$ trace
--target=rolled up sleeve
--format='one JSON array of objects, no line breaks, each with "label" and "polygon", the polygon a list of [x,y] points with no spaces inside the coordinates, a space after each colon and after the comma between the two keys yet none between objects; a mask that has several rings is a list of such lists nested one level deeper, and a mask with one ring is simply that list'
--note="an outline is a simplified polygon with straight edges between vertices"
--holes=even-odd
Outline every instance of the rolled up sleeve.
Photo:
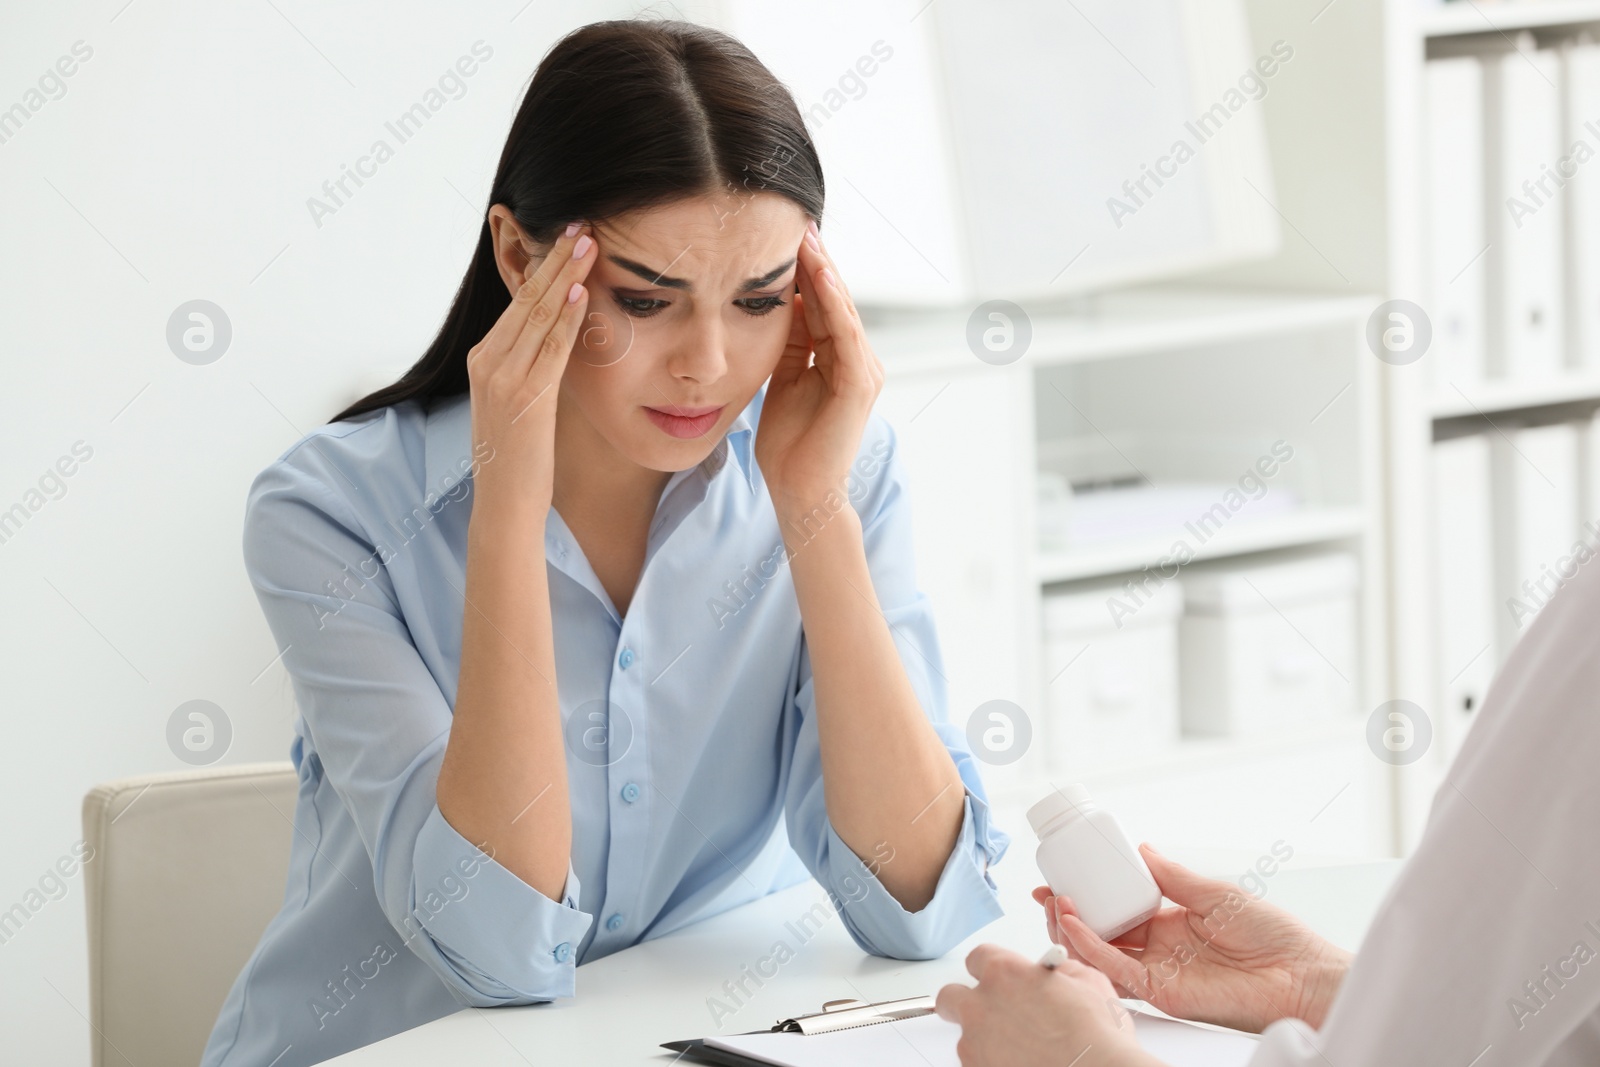
[{"label": "rolled up sleeve", "polygon": [[854,941],[870,954],[903,959],[937,958],[1004,913],[989,868],[1004,856],[1010,837],[991,822],[986,792],[963,731],[948,721],[946,679],[931,602],[916,586],[909,501],[905,471],[895,452],[895,433],[886,421],[874,415],[854,470],[871,473],[852,484],[851,501],[861,518],[870,575],[900,659],[921,706],[957,767],[965,792],[962,826],[929,902],[918,912],[908,912],[874,874],[884,857],[862,858],[839,837],[826,812],[810,655],[802,639],[794,703],[801,720],[791,763],[785,810],[792,844],[816,880],[826,888]]},{"label": "rolled up sleeve", "polygon": [[1003,915],[988,869],[1004,850],[1005,835],[989,825],[987,803],[969,791],[966,795],[962,829],[939,878],[933,899],[918,912],[908,912],[827,822],[825,853],[819,864],[818,880],[828,887],[856,944],[872,954],[901,959],[930,959],[943,955],[975,931]]},{"label": "rolled up sleeve", "polygon": [[311,449],[300,448],[267,467],[254,481],[247,501],[243,546],[246,569],[293,684],[309,752],[296,743],[296,762],[314,759],[353,821],[371,863],[371,887],[382,911],[410,949],[465,1005],[488,1006],[535,1003],[573,995],[577,947],[594,918],[579,907],[580,886],[570,862],[563,900],[555,901],[533,888],[455,830],[437,808],[436,785],[453,717],[444,691],[416,648],[388,580],[387,563],[347,503],[328,488],[330,472]]}]

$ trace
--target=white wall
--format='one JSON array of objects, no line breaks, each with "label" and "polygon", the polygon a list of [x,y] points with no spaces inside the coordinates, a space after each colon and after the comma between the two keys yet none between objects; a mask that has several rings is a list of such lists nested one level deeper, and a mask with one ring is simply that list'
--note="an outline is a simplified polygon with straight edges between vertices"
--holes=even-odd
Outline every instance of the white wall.
[{"label": "white wall", "polygon": [[[59,57],[89,51],[64,86],[0,146],[0,314],[4,384],[0,424],[0,511],[28,502],[42,475],[77,443],[92,455],[0,545],[0,634],[6,698],[5,774],[0,774],[0,912],[18,904],[80,836],[80,798],[94,782],[134,773],[185,769],[166,744],[167,719],[182,702],[204,698],[222,707],[235,732],[225,762],[286,759],[293,694],[240,562],[240,519],[250,478],[274,456],[364,390],[392,379],[422,351],[461,276],[508,123],[540,55],[564,31],[593,19],[631,14],[619,4],[510,1],[485,5],[142,2],[10,6],[0,40],[0,110],[19,102]],[[81,873],[0,946],[0,1060],[40,1065],[88,1062],[84,911]],[[315,224],[305,202],[385,134],[384,123],[419,99],[479,39],[493,54],[338,212]],[[216,302],[232,322],[232,345],[218,361],[199,367],[178,360],[165,341],[169,314],[196,297]]]}]

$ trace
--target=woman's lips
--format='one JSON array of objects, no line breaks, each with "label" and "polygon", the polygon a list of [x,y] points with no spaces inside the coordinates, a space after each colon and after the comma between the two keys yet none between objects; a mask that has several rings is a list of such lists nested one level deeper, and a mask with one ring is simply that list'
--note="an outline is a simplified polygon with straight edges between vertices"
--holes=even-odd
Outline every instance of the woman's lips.
[{"label": "woman's lips", "polygon": [[704,435],[714,425],[725,406],[690,408],[668,405],[664,410],[647,406],[643,408],[654,423],[665,432],[676,438],[691,438]]}]

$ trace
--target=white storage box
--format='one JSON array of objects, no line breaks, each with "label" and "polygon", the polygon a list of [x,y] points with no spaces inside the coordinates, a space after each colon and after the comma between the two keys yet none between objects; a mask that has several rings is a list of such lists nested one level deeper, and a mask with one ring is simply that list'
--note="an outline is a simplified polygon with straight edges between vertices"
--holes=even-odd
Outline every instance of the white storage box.
[{"label": "white storage box", "polygon": [[1195,736],[1270,736],[1333,721],[1354,709],[1358,691],[1355,612],[1356,560],[1347,553],[1322,553],[1291,558],[1220,565],[1196,565],[1182,574],[1185,613],[1180,625],[1181,699],[1183,734]]},{"label": "white storage box", "polygon": [[[1097,766],[1145,755],[1175,744],[1179,736],[1177,630],[1183,591],[1174,579],[1157,588],[1152,580],[1137,597],[1116,584],[1102,584],[1046,594],[1043,599],[1045,731],[1051,773],[1091,770]],[[1121,605],[1113,616],[1112,597]]]}]

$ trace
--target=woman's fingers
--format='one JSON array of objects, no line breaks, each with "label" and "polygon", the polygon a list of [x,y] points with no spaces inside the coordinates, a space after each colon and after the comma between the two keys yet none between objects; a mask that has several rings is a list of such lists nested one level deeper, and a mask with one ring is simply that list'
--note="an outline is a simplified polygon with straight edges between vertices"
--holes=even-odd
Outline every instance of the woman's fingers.
[{"label": "woman's fingers", "polygon": [[582,323],[587,301],[586,293],[579,291],[576,299],[564,301],[556,320],[538,343],[532,364],[526,372],[525,385],[537,391],[529,398],[529,406],[545,394],[563,373]]},{"label": "woman's fingers", "polygon": [[564,232],[558,235],[549,252],[536,262],[531,259],[526,269],[527,279],[533,286],[532,293],[536,298],[545,294],[555,282],[557,275],[572,258],[574,250],[587,235],[593,243],[593,229],[588,223],[578,223],[575,231],[569,224],[568,230],[574,231],[569,235]]},{"label": "woman's fingers", "polygon": [[809,303],[802,293],[796,293],[792,298],[801,309],[801,313],[792,315],[790,333],[778,362],[773,369],[770,388],[774,391],[780,390],[798,377],[809,367],[813,350],[812,338],[806,325],[806,319],[809,313]]},{"label": "woman's fingers", "polygon": [[1231,894],[1236,894],[1237,890],[1232,883],[1202,876],[1167,858],[1146,843],[1140,845],[1140,851],[1157,884],[1166,898],[1193,911],[1208,914]]},{"label": "woman's fingers", "polygon": [[1059,943],[1058,936],[1055,925],[1055,909],[1054,898],[1048,886],[1036,887],[1032,892],[1033,899],[1043,907],[1047,936],[1052,943]]},{"label": "woman's fingers", "polygon": [[1105,942],[1075,915],[1066,915],[1061,920],[1061,928],[1072,949],[1083,961],[1101,971],[1119,988],[1133,991],[1132,995],[1148,998],[1150,990],[1148,974],[1143,966],[1118,949]]},{"label": "woman's fingers", "polygon": [[545,341],[558,331],[564,335],[565,345],[559,349],[561,357],[570,351],[576,324],[572,311],[576,307],[580,316],[587,301],[587,290],[580,284],[597,258],[594,239],[586,231],[581,233],[568,244],[563,236],[524,288],[543,289],[527,310],[523,327],[517,337],[512,361],[524,375],[528,373],[528,364],[552,351]]},{"label": "woman's fingers", "polygon": [[[838,274],[814,233],[808,232],[800,251],[801,263],[796,275],[801,282],[808,327],[814,339],[831,341],[826,353],[819,347],[818,366],[824,366],[824,354],[832,356],[832,368],[845,382],[876,385],[880,380],[877,361],[867,344],[858,316]],[[815,322],[809,313],[814,305],[818,309]]]},{"label": "woman's fingers", "polygon": [[806,328],[814,346],[831,338],[824,308],[822,304],[815,273],[822,262],[821,254],[812,248],[808,240],[804,240],[797,254],[800,261],[796,273],[796,279],[802,298],[802,306]]},{"label": "woman's fingers", "polygon": [[1033,890],[1033,898],[1041,905],[1044,912],[1047,936],[1051,942],[1067,948],[1070,956],[1071,948],[1061,933],[1057,920],[1058,901],[1070,908],[1070,903],[1066,897],[1056,897],[1048,886],[1041,886]]},{"label": "woman's fingers", "polygon": [[843,282],[836,264],[832,259],[831,255],[821,242],[819,229],[813,219],[809,226],[808,231],[815,243],[814,250],[824,266],[828,267],[834,279],[833,284],[838,288],[842,295],[844,304],[853,316],[857,313],[853,300]]},{"label": "woman's fingers", "polygon": [[808,232],[803,241],[805,255],[808,261],[804,275],[811,282],[814,288],[834,298],[824,310],[832,311],[843,319],[852,319],[856,314],[836,267],[823,247],[817,234],[813,230]]},{"label": "woman's fingers", "polygon": [[968,999],[974,992],[973,988],[957,983],[944,985],[936,995],[935,1011],[945,1021],[960,1023],[962,1010]]},{"label": "woman's fingers", "polygon": [[526,268],[523,282],[513,294],[512,299],[482,339],[468,353],[468,370],[474,369],[474,364],[487,357],[490,366],[498,365],[504,355],[511,350],[526,324],[529,312],[549,289],[551,279],[559,269],[558,262],[570,258],[570,250],[583,234],[581,230],[571,238],[560,235],[549,253],[538,261],[530,261]]},{"label": "woman's fingers", "polygon": [[998,945],[991,943],[981,943],[970,951],[965,959],[965,966],[971,976],[975,979],[982,981],[985,970],[998,959],[1014,954]]},{"label": "woman's fingers", "polygon": [[[1141,950],[1146,946],[1151,924],[1147,921],[1117,936],[1112,946],[1121,949],[1132,948]],[[1077,916],[1077,912],[1068,897],[1059,897],[1060,914],[1057,921],[1059,926],[1067,915]],[[1169,909],[1175,912],[1179,909]]]}]

